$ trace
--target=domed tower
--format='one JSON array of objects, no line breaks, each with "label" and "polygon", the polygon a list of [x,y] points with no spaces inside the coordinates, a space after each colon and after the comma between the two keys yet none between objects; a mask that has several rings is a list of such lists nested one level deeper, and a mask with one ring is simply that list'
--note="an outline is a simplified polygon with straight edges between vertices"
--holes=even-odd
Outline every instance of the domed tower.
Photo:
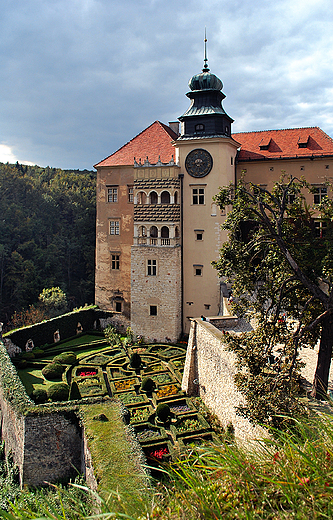
[{"label": "domed tower", "polygon": [[180,166],[182,183],[182,234],[183,330],[188,333],[191,317],[222,315],[224,311],[222,286],[216,271],[211,264],[218,259],[220,249],[227,238],[226,232],[220,228],[225,218],[212,199],[219,192],[219,187],[235,181],[235,159],[239,145],[231,136],[231,125],[233,120],[225,111],[221,103],[226,96],[222,93],[223,83],[215,74],[210,72],[207,62],[206,41],[205,37],[204,58],[204,65],[201,73],[193,76],[189,82],[190,91],[186,95],[191,101],[190,107],[179,119],[181,123],[181,134],[175,142],[177,164]]},{"label": "domed tower", "polygon": [[191,90],[186,95],[191,101],[191,105],[188,109],[179,119],[181,122],[181,136],[187,138],[191,137],[210,136],[231,136],[231,125],[234,121],[225,111],[221,103],[225,97],[222,91],[223,83],[216,75],[211,73],[208,64],[206,49],[205,44],[205,52],[204,65],[201,73],[195,75],[190,79],[188,84]]}]

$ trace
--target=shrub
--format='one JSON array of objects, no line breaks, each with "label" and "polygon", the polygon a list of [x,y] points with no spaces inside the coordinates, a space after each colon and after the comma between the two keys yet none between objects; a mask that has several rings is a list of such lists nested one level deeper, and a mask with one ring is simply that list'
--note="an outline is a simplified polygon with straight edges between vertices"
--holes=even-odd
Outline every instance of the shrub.
[{"label": "shrub", "polygon": [[53,401],[64,401],[68,400],[69,394],[69,387],[67,384],[63,383],[59,383],[57,384],[51,385],[48,389],[47,394],[48,398],[52,400]]},{"label": "shrub", "polygon": [[130,362],[130,366],[134,369],[139,369],[141,365],[141,358],[139,354],[138,353],[134,353],[131,355]]},{"label": "shrub", "polygon": [[147,377],[142,380],[142,382],[141,389],[146,392],[150,392],[154,389],[155,385],[154,381],[150,378]]},{"label": "shrub", "polygon": [[31,360],[35,358],[35,354],[32,352],[24,352],[23,354],[22,352],[21,358],[27,360]]},{"label": "shrub", "polygon": [[69,397],[70,400],[76,400],[81,399],[81,396],[78,385],[76,381],[73,381],[71,385]]},{"label": "shrub", "polygon": [[62,364],[66,364],[71,365],[75,364],[77,357],[76,359],[76,354],[73,352],[65,352],[58,355],[53,358],[53,362],[58,362]]},{"label": "shrub", "polygon": [[48,398],[47,393],[45,389],[36,389],[32,391],[31,397],[36,404],[41,404],[46,402]]},{"label": "shrub", "polygon": [[23,369],[27,367],[28,363],[26,359],[21,359],[18,363],[18,369]]},{"label": "shrub", "polygon": [[157,407],[156,412],[158,419],[163,422],[166,422],[170,416],[170,408],[168,404],[164,403],[160,403]]},{"label": "shrub", "polygon": [[52,362],[44,367],[42,370],[42,373],[46,380],[55,380],[61,378],[62,373],[64,372],[64,368],[62,364],[58,362]]}]

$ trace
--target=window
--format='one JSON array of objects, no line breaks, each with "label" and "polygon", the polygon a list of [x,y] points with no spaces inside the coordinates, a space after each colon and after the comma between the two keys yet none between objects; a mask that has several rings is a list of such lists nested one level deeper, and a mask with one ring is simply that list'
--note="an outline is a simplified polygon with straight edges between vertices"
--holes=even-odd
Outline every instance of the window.
[{"label": "window", "polygon": [[197,265],[193,265],[194,269],[194,275],[197,276],[202,276],[203,265],[199,265],[195,264]]},{"label": "window", "polygon": [[209,304],[204,304],[205,310],[209,310],[211,305]]},{"label": "window", "polygon": [[164,204],[170,204],[170,196],[169,192],[165,191],[164,190],[161,194],[161,203]]},{"label": "window", "polygon": [[152,259],[148,259],[147,262],[147,275],[150,276],[156,276],[157,274],[157,260]]},{"label": "window", "polygon": [[115,220],[110,221],[110,235],[120,235],[120,224],[119,220]]},{"label": "window", "polygon": [[305,169],[304,165],[303,167],[302,165],[300,168],[301,171],[304,171]]},{"label": "window", "polygon": [[327,222],[323,221],[316,221],[314,222],[315,230],[315,236],[319,238],[321,238],[325,237],[327,228]]},{"label": "window", "polygon": [[206,127],[202,124],[196,124],[195,127],[195,132],[204,132],[205,128]]},{"label": "window", "polygon": [[197,233],[196,236],[196,240],[198,241],[202,241],[203,239],[203,234],[201,233]]},{"label": "window", "polygon": [[122,312],[122,303],[120,302],[115,302],[115,311],[118,312]]},{"label": "window", "polygon": [[231,155],[231,165],[233,165],[233,157]]},{"label": "window", "polygon": [[119,270],[120,268],[120,256],[118,255],[112,255],[112,257],[111,266],[112,270]]},{"label": "window", "polygon": [[325,165],[325,169],[329,169],[329,165]]},{"label": "window", "polygon": [[111,203],[117,203],[118,201],[118,188],[116,187],[108,187],[108,202]]},{"label": "window", "polygon": [[150,204],[157,204],[158,202],[158,197],[157,193],[153,191],[153,192],[150,193]]},{"label": "window", "polygon": [[195,229],[194,232],[195,232],[195,236],[197,241],[201,241],[203,240],[203,236],[204,230],[200,229]]},{"label": "window", "polygon": [[195,205],[204,205],[205,203],[205,189],[203,188],[192,188],[192,204]]},{"label": "window", "polygon": [[145,192],[139,192],[137,195],[137,203],[138,205],[142,205],[146,204],[146,200],[147,198]]},{"label": "window", "polygon": [[129,203],[133,203],[134,199],[134,193],[133,186],[128,186],[128,201]]},{"label": "window", "polygon": [[150,316],[157,316],[157,306],[155,305],[150,305]]},{"label": "window", "polygon": [[327,195],[327,187],[315,187],[313,192],[314,194],[314,204],[320,204]]}]

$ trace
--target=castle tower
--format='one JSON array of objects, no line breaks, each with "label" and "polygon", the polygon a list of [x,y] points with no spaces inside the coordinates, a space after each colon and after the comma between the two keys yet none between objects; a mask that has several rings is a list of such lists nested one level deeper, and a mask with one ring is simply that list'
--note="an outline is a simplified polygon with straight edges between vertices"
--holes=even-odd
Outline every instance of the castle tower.
[{"label": "castle tower", "polygon": [[205,38],[205,54],[202,72],[192,77],[189,82],[190,92],[186,94],[191,101],[191,106],[179,119],[181,123],[181,134],[175,142],[176,156],[183,178],[183,256],[182,261],[183,283],[183,328],[186,333],[189,329],[189,318],[204,315],[212,316],[223,314],[223,303],[221,283],[210,262],[218,259],[219,251],[227,236],[221,229],[225,216],[213,202],[213,196],[217,194],[220,186],[227,185],[235,180],[235,159],[239,145],[231,136],[231,125],[233,121],[224,110],[222,103],[225,96],[222,92],[223,84],[217,76],[211,73],[207,63],[206,42]]},{"label": "castle tower", "polygon": [[135,334],[143,335],[147,341],[177,341],[181,332],[181,237],[180,191],[179,168],[172,159],[169,163],[163,164],[160,159],[155,164],[151,164],[148,159],[143,163],[134,161],[134,234],[133,245],[131,249],[131,326]]}]

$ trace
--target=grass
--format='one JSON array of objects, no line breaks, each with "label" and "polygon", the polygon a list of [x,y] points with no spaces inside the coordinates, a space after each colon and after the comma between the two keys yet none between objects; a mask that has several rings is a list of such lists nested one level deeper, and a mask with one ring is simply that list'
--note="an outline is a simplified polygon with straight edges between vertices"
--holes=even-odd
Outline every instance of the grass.
[{"label": "grass", "polygon": [[25,368],[27,369],[18,370],[18,374],[22,381],[28,394],[30,396],[34,389],[41,388],[45,389],[47,391],[48,387],[58,382],[63,382],[62,378],[58,378],[60,379],[55,381],[50,381],[46,380],[42,374],[41,369]]},{"label": "grass", "polygon": [[[98,483],[98,491],[107,502],[111,509],[123,510],[125,506],[127,513],[137,512],[140,508],[144,509],[147,503],[149,494],[147,476],[140,464],[140,452],[136,444],[130,441],[124,430],[124,424],[120,415],[120,405],[114,402],[99,404],[95,404],[85,408],[83,419],[85,431],[88,441],[93,463],[95,477]],[[105,414],[109,421],[94,420],[101,414]],[[109,490],[113,491],[110,495]]]}]

